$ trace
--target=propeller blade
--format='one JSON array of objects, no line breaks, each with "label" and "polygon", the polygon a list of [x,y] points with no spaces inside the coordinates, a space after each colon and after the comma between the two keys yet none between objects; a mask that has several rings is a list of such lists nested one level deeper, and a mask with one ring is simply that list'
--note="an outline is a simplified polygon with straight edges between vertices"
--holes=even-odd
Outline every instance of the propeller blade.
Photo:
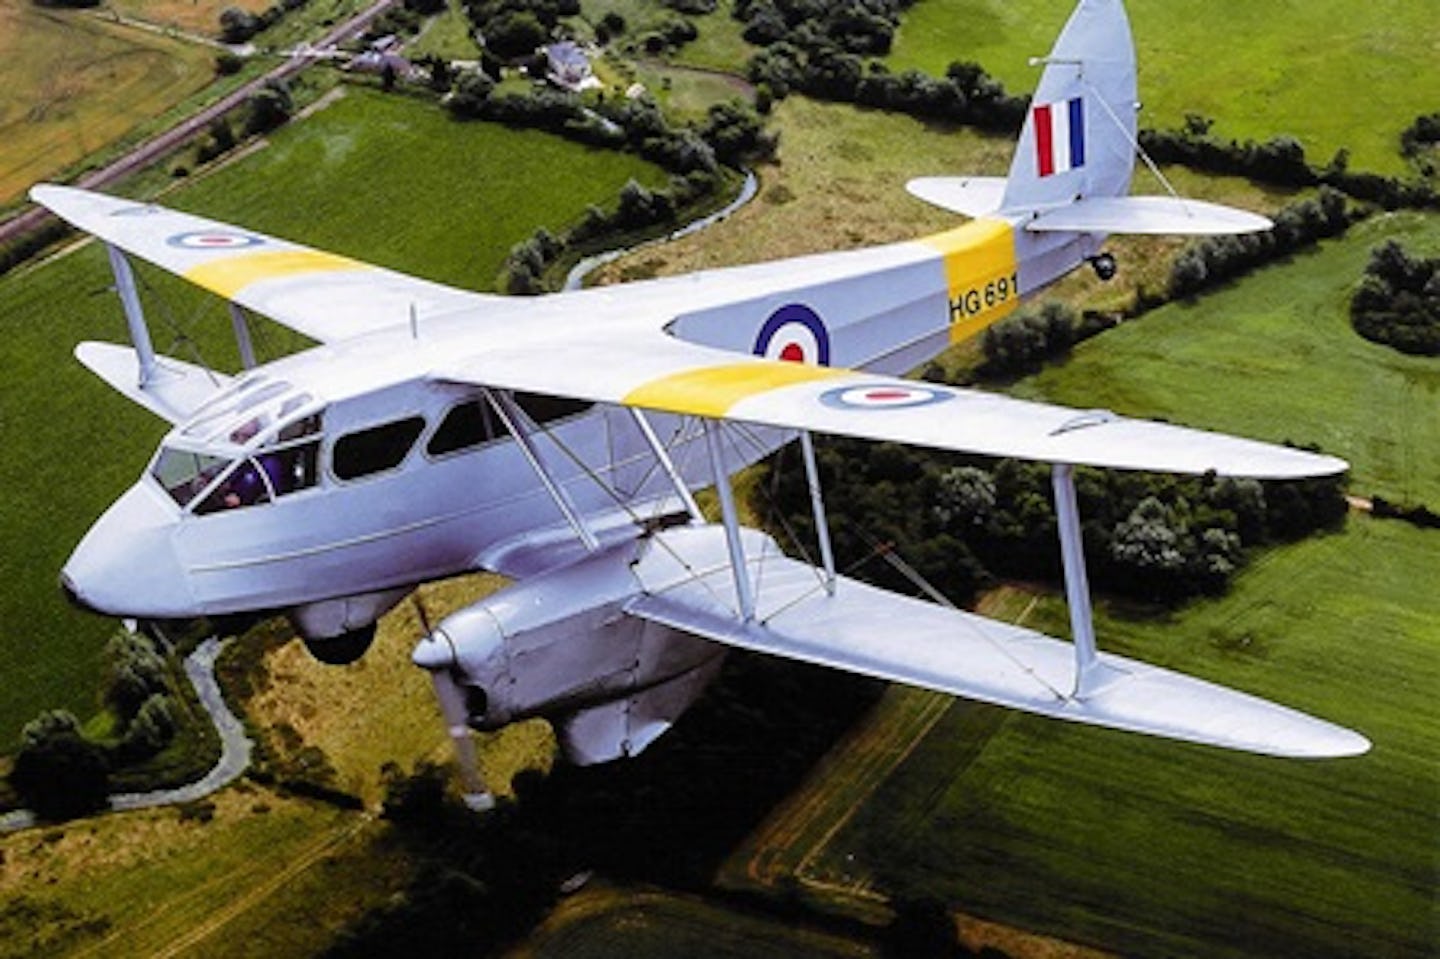
[{"label": "propeller blade", "polygon": [[412,654],[412,661],[429,672],[434,690],[459,766],[464,802],[474,812],[484,812],[494,808],[496,800],[487,788],[479,769],[477,755],[468,722],[469,717],[465,691],[456,680],[452,671],[456,664],[453,646],[444,634],[430,631],[427,614],[417,598],[415,606],[427,633]]}]

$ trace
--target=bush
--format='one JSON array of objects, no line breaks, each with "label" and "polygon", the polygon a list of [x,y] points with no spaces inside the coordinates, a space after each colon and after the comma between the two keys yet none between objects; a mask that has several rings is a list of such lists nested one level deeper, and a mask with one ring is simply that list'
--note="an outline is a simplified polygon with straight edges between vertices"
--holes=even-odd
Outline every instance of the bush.
[{"label": "bush", "polygon": [[261,135],[278,127],[288,121],[293,110],[293,102],[287,88],[279,81],[268,81],[263,88],[249,98],[244,132],[248,136]]},{"label": "bush", "polygon": [[22,745],[9,776],[10,785],[26,804],[41,818],[56,820],[71,819],[106,807],[109,785],[109,767],[102,747],[84,738],[73,715],[63,711],[53,711],[42,715],[26,726],[22,734]]},{"label": "bush", "polygon": [[248,41],[263,28],[263,23],[257,16],[241,8],[232,6],[224,8],[219,15],[220,35],[223,42],[230,44],[242,44]]},{"label": "bush", "polygon": [[1350,302],[1351,320],[1355,331],[1367,339],[1390,346],[1402,352],[1417,355],[1440,356],[1440,258],[1412,258],[1394,239],[1373,250],[1360,285]]}]

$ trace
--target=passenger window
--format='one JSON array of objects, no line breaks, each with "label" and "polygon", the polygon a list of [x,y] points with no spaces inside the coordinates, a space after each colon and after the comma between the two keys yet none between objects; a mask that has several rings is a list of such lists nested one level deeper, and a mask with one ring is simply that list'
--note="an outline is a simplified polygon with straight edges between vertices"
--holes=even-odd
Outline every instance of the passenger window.
[{"label": "passenger window", "polygon": [[339,438],[335,443],[332,453],[332,467],[336,476],[343,480],[355,479],[396,467],[403,461],[426,424],[422,417],[414,416],[360,430]]},{"label": "passenger window", "polygon": [[537,425],[541,425],[588,411],[594,404],[590,402],[564,397],[559,397],[533,393],[515,392],[514,397],[516,403]]},{"label": "passenger window", "polygon": [[431,457],[438,457],[474,447],[503,435],[503,428],[496,422],[494,414],[488,403],[481,400],[471,400],[453,407],[444,417],[427,444],[426,451]]}]

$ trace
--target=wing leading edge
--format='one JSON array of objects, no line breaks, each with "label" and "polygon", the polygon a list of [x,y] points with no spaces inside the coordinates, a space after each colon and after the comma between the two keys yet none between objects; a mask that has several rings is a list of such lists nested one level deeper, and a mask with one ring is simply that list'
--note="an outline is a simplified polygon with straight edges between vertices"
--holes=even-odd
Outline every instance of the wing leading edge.
[{"label": "wing leading edge", "polygon": [[1023,628],[892,593],[839,576],[833,597],[820,588],[814,568],[783,556],[771,539],[747,530],[746,553],[754,579],[762,584],[754,622],[741,622],[731,605],[735,590],[718,531],[714,527],[666,531],[663,544],[651,548],[634,570],[648,592],[627,605],[629,614],[731,646],[864,674],[1058,719],[1249,752],[1295,758],[1325,758],[1358,755],[1370,749],[1369,740],[1350,730],[1251,695],[1124,657],[1101,653],[1107,679],[1084,698],[1073,697],[1074,658],[1073,645]]},{"label": "wing leading edge", "polygon": [[30,192],[31,199],[103,241],[319,341],[330,342],[406,323],[413,314],[426,318],[467,308],[507,302],[504,298],[463,291],[228,224],[158,206],[68,187],[38,184]]},{"label": "wing leading edge", "polygon": [[[487,351],[435,370],[436,379],[489,387],[537,392],[661,411],[985,455],[1108,468],[1192,474],[1206,473],[1278,479],[1343,473],[1348,464],[1335,457],[1161,423],[1014,399],[1000,395],[834,368],[761,359],[682,342],[657,330],[598,338],[568,338],[563,345],[545,339]],[[584,357],[584,364],[555,363],[557,354]]]}]

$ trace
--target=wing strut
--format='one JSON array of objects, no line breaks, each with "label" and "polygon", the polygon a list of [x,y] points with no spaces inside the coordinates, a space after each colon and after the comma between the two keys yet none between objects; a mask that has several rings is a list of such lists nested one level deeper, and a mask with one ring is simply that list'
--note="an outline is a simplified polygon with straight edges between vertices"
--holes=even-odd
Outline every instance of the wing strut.
[{"label": "wing strut", "polygon": [[1070,464],[1054,464],[1052,468],[1052,484],[1054,492],[1068,609],[1070,617],[1075,660],[1075,674],[1072,698],[1082,701],[1103,686],[1109,671],[1098,658],[1074,478],[1074,467]]},{"label": "wing strut", "polygon": [[809,430],[800,431],[800,438],[817,537],[824,573],[825,587],[827,594],[834,596],[836,588],[836,573],[833,553],[828,530],[828,520],[825,509],[812,436]]},{"label": "wing strut", "polygon": [[484,389],[484,395],[506,428],[516,440],[530,466],[588,552],[596,552],[600,545],[598,539],[585,523],[566,493],[557,481],[552,477],[541,459],[528,426],[528,419],[507,391]]},{"label": "wing strut", "polygon": [[247,316],[243,308],[231,300],[229,307],[233,329],[243,368],[247,370],[253,369],[257,364],[256,356],[247,320]]},{"label": "wing strut", "polygon": [[116,246],[106,243],[107,254],[126,318],[132,344],[136,351],[139,372],[138,386],[143,389],[151,383],[156,373],[156,358],[141,304],[133,271],[125,254]]},{"label": "wing strut", "polygon": [[628,407],[630,413],[637,427],[670,481],[676,493],[695,522],[704,523],[706,519],[668,452],[657,436],[643,411],[637,407]]},{"label": "wing strut", "polygon": [[703,424],[712,465],[715,486],[720,502],[728,550],[743,624],[754,622],[755,604],[747,569],[734,498],[729,476],[725,468],[720,439],[721,421],[706,419]]}]

